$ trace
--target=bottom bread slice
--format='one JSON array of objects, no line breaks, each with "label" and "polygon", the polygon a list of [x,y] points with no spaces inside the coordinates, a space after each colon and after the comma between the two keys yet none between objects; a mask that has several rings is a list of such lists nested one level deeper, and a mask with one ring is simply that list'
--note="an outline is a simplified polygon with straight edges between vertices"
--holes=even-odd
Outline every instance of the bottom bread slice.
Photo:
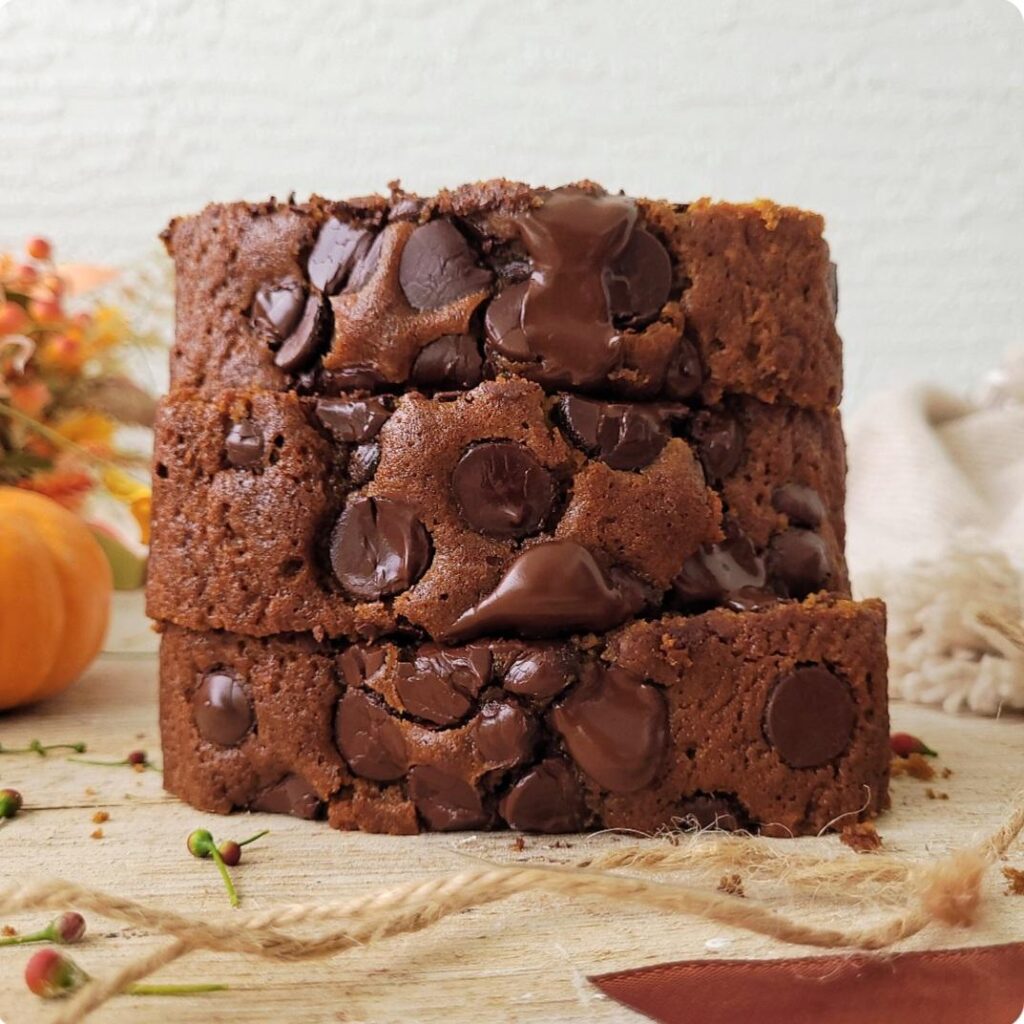
[{"label": "bottom bread slice", "polygon": [[886,807],[889,762],[884,605],[818,597],[751,612],[719,611],[633,622],[609,634],[548,642],[496,639],[449,649],[428,643],[322,644],[307,635],[255,638],[164,625],[161,649],[161,715],[165,787],[201,810],[224,812],[245,808],[327,818],[334,827],[387,833],[502,828],[551,833],[603,828],[653,831],[693,824],[800,836],[875,815]]}]

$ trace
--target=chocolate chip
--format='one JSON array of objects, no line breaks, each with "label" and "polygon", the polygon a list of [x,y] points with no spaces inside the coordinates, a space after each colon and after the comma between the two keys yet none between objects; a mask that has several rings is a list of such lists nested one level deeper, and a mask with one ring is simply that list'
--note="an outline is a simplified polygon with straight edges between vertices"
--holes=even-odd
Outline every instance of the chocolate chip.
[{"label": "chocolate chip", "polygon": [[739,465],[743,455],[744,439],[742,430],[735,418],[725,412],[704,410],[694,418],[691,432],[707,477],[711,482],[719,482],[734,472]]},{"label": "chocolate chip", "polygon": [[673,588],[680,601],[687,605],[717,604],[734,595],[747,590],[761,591],[765,586],[767,575],[763,561],[747,537],[738,535],[727,538],[719,544],[706,545],[688,559],[673,581]]},{"label": "chocolate chip", "polygon": [[430,389],[445,388],[473,388],[482,380],[482,358],[476,341],[471,335],[445,335],[426,345],[419,353],[413,365],[410,380],[417,386]]},{"label": "chocolate chip", "polygon": [[323,802],[305,779],[295,774],[289,774],[275,784],[265,789],[252,800],[249,806],[251,810],[292,815],[301,819],[310,820],[319,816],[323,808]]},{"label": "chocolate chip", "polygon": [[521,282],[506,287],[487,306],[484,324],[488,347],[507,359],[516,362],[532,362],[537,358],[532,352],[522,327],[523,306],[528,290],[528,282]]},{"label": "chocolate chip", "polygon": [[225,447],[228,461],[233,467],[244,468],[259,464],[262,460],[264,444],[262,434],[251,420],[243,420],[233,424],[226,438]]},{"label": "chocolate chip", "polygon": [[503,701],[487,701],[471,725],[470,731],[477,749],[483,758],[493,767],[507,768],[521,764],[530,759],[537,737],[536,721],[517,705]]},{"label": "chocolate chip", "polygon": [[331,539],[330,558],[335,575],[347,591],[356,598],[371,601],[403,591],[417,581],[426,569],[430,559],[431,549],[429,535],[413,509],[402,503],[390,499],[360,497],[351,502],[339,518]]},{"label": "chocolate chip", "polygon": [[489,648],[471,646],[460,649],[445,649],[432,645],[425,645],[419,649],[414,663],[403,662],[397,666],[395,690],[406,711],[417,717],[441,726],[454,724],[469,712],[477,695],[490,679],[492,658]]},{"label": "chocolate chip", "polygon": [[826,513],[824,504],[819,494],[812,488],[794,483],[790,483],[776,489],[772,496],[772,504],[775,510],[787,516],[791,524],[811,528],[818,527],[824,520]]},{"label": "chocolate chip", "polygon": [[827,547],[820,535],[809,530],[790,528],[772,538],[767,555],[768,572],[774,589],[785,596],[800,599],[825,588],[832,571]]},{"label": "chocolate chip", "polygon": [[355,486],[361,486],[373,478],[380,460],[381,450],[379,443],[375,442],[360,445],[353,450],[350,456],[348,466],[348,474],[351,481]]},{"label": "chocolate chip", "polygon": [[436,220],[415,229],[404,246],[399,265],[399,281],[406,298],[414,308],[422,310],[442,307],[462,297],[489,288],[493,274],[476,264],[476,257],[467,240],[451,222],[446,220]]},{"label": "chocolate chip", "polygon": [[752,823],[749,815],[735,796],[728,794],[710,793],[697,793],[681,801],[676,816],[685,824],[702,830],[713,829],[730,832],[750,828]]},{"label": "chocolate chip", "polygon": [[734,611],[743,612],[761,611],[778,604],[780,600],[779,594],[765,588],[744,587],[724,595],[722,602],[724,606]]},{"label": "chocolate chip", "polygon": [[307,393],[339,396],[351,391],[373,391],[383,386],[386,382],[379,372],[372,368],[363,366],[352,366],[338,370],[327,371],[320,368],[312,374],[302,374],[299,379]]},{"label": "chocolate chip", "polygon": [[636,470],[648,465],[658,457],[670,436],[664,420],[656,407],[647,408],[635,405],[600,403],[573,396],[564,396],[560,403],[561,417],[571,438],[578,447],[617,470]]},{"label": "chocolate chip", "polygon": [[831,306],[833,317],[837,316],[839,305],[839,291],[837,271],[837,264],[830,262],[826,284]]},{"label": "chocolate chip", "polygon": [[476,828],[487,824],[488,816],[482,805],[480,794],[468,781],[431,766],[417,765],[410,770],[408,778],[408,792],[419,813],[431,830],[444,831]]},{"label": "chocolate chip", "polygon": [[653,234],[642,228],[635,228],[624,249],[604,272],[604,281],[609,310],[616,323],[635,325],[653,320],[668,300],[672,284],[672,266],[669,254],[665,247]]},{"label": "chocolate chip", "polygon": [[644,594],[638,584],[623,573],[605,574],[590,552],[577,542],[561,540],[538,544],[519,555],[508,569],[495,589],[475,606],[463,613],[449,629],[447,639],[454,640],[495,632],[510,631],[519,636],[548,635],[582,630],[600,632],[618,624],[641,609],[644,603]]},{"label": "chocolate chip", "polygon": [[216,671],[205,674],[192,698],[193,713],[198,733],[205,740],[224,747],[236,746],[248,733],[254,724],[255,718],[251,702],[241,682],[233,676],[224,672]]},{"label": "chocolate chip", "polygon": [[563,648],[553,648],[545,650],[527,649],[516,657],[505,672],[502,685],[508,692],[542,701],[550,699],[562,692],[579,675],[579,662],[571,652]]},{"label": "chocolate chip", "polygon": [[286,372],[291,373],[305,368],[316,356],[326,338],[328,322],[327,308],[317,295],[310,295],[298,324],[283,342],[274,357],[275,364]]},{"label": "chocolate chip", "polygon": [[576,764],[604,789],[617,793],[634,792],[650,784],[659,773],[668,744],[668,713],[664,697],[658,689],[620,668],[591,665],[585,669],[582,680],[552,712],[551,720]]},{"label": "chocolate chip", "polygon": [[371,232],[332,217],[323,224],[308,260],[307,271],[310,282],[325,295],[333,295],[340,291],[357,262],[366,255],[372,244],[374,236]]},{"label": "chocolate chip", "polygon": [[525,773],[506,794],[499,806],[499,814],[513,829],[543,833],[576,832],[583,827],[586,811],[581,788],[573,770],[561,759],[552,757],[545,760]]},{"label": "chocolate chip", "polygon": [[510,442],[486,442],[472,447],[459,461],[452,474],[452,489],[463,518],[474,530],[491,536],[520,538],[537,531],[549,516],[557,491],[554,477],[521,445]]},{"label": "chocolate chip", "polygon": [[338,705],[335,721],[335,735],[338,748],[352,772],[358,776],[380,782],[394,781],[404,775],[407,765],[405,742],[400,725],[386,710],[363,690],[348,689]]},{"label": "chocolate chip", "polygon": [[253,302],[252,315],[253,323],[276,341],[284,339],[294,331],[302,317],[306,301],[305,288],[301,282],[294,280],[287,280],[276,283],[264,285],[257,292]]},{"label": "chocolate chip", "polygon": [[384,232],[378,232],[366,253],[358,256],[351,271],[343,292],[348,293],[362,290],[374,275],[378,266],[384,239]]},{"label": "chocolate chip", "polygon": [[347,648],[338,658],[338,667],[344,681],[350,687],[356,687],[372,677],[386,664],[387,658],[385,650],[379,647],[372,647],[356,645]]},{"label": "chocolate chip", "polygon": [[847,749],[856,719],[855,705],[848,686],[832,672],[818,664],[798,668],[781,679],[776,685],[768,701],[765,717],[765,732],[768,740],[785,762],[793,768],[814,768],[832,761]]},{"label": "chocolate chip", "polygon": [[676,353],[672,360],[666,373],[665,388],[668,396],[677,399],[688,399],[698,392],[704,381],[703,367],[696,346],[688,338],[682,337],[679,342]]},{"label": "chocolate chip", "polygon": [[346,443],[359,443],[372,440],[391,414],[391,399],[382,397],[359,399],[331,398],[319,400],[316,405],[316,415],[320,422],[329,429],[338,441]]}]

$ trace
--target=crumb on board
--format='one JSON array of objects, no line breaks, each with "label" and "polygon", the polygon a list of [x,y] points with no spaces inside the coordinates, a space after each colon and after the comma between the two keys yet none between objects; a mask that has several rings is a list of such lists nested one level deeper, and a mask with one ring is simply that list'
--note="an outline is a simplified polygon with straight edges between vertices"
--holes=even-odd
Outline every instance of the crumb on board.
[{"label": "crumb on board", "polygon": [[943,767],[941,770],[941,776],[944,780],[950,778],[953,774],[953,770],[948,767]]},{"label": "crumb on board", "polygon": [[12,937],[17,934],[17,930],[13,927],[9,925],[4,925],[0,930],[0,936],[7,937]]},{"label": "crumb on board", "polygon": [[738,873],[723,874],[717,885],[718,891],[731,895],[739,897],[745,897],[742,879]]},{"label": "crumb on board", "polygon": [[141,773],[145,771],[147,767],[145,763],[132,763],[131,768],[137,773]]},{"label": "crumb on board", "polygon": [[104,838],[104,832],[102,828],[95,828],[90,834],[90,838],[98,840]]},{"label": "crumb on board", "polygon": [[513,840],[510,845],[513,850],[517,852],[521,852],[525,849],[526,845],[524,837],[518,834]]},{"label": "crumb on board", "polygon": [[97,795],[97,791],[91,786],[89,787],[85,787],[84,794],[88,797],[92,797]]},{"label": "crumb on board", "polygon": [[931,787],[928,787],[925,792],[927,797],[932,800],[949,800],[949,793],[942,791],[938,791]]},{"label": "crumb on board", "polygon": [[921,781],[928,781],[934,778],[936,773],[935,769],[924,755],[917,753],[912,753],[906,757],[893,757],[891,761],[891,775],[895,777],[906,775]]},{"label": "crumb on board", "polygon": [[841,830],[840,841],[858,853],[870,853],[875,852],[881,848],[883,841],[874,824],[870,822],[859,822],[845,825]]},{"label": "crumb on board", "polygon": [[551,844],[551,848],[560,849],[568,849],[572,848],[573,844],[569,842],[561,840],[556,840]]},{"label": "crumb on board", "polygon": [[109,820],[109,813],[100,809],[94,813],[91,820],[95,824],[101,824]]},{"label": "crumb on board", "polygon": [[1007,881],[1006,895],[1011,895],[1024,896],[1024,870],[1012,867],[1003,867],[1002,872]]}]

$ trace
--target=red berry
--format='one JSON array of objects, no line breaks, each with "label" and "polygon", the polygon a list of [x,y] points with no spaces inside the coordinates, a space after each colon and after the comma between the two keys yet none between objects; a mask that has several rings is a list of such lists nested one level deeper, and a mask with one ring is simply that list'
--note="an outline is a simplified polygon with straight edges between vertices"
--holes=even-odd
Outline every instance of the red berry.
[{"label": "red berry", "polygon": [[26,250],[32,259],[43,260],[47,260],[51,257],[52,249],[50,242],[46,239],[41,237],[34,237],[29,239],[26,245]]},{"label": "red berry", "polygon": [[15,270],[15,279],[22,285],[32,285],[38,280],[39,274],[38,270],[33,266],[29,264],[25,264],[18,266]]},{"label": "red berry", "polygon": [[0,304],[0,336],[23,333],[30,322],[28,317],[23,308],[17,303],[8,301]]},{"label": "red berry", "polygon": [[145,752],[140,750],[134,750],[129,753],[126,759],[129,764],[134,765],[143,765],[147,764],[147,756]]},{"label": "red berry", "polygon": [[225,864],[230,867],[234,867],[240,862],[242,855],[242,848],[238,842],[231,840],[226,840],[221,843],[218,850]]},{"label": "red berry", "polygon": [[37,321],[41,323],[55,323],[61,320],[63,313],[60,303],[53,299],[32,300],[29,305],[29,314]]},{"label": "red berry", "polygon": [[35,994],[43,998],[55,998],[63,996],[80,987],[88,978],[73,960],[51,947],[36,952],[27,963],[24,974],[26,985]]},{"label": "red berry", "polygon": [[79,943],[85,935],[87,926],[84,917],[76,912],[65,912],[54,921],[52,926],[56,941],[65,945]]},{"label": "red berry", "polygon": [[890,746],[893,754],[900,757],[906,757],[914,753],[930,756],[937,756],[937,752],[928,747],[924,742],[917,737],[907,733],[896,733],[890,735]]},{"label": "red berry", "polygon": [[0,818],[14,818],[23,806],[23,800],[21,795],[18,791],[11,789],[2,789],[0,792]]}]

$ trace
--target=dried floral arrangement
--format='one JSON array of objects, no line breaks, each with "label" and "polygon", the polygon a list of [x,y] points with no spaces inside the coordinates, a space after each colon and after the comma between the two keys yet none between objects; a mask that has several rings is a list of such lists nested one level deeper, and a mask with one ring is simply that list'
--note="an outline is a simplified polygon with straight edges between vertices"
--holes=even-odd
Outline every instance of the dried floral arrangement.
[{"label": "dried floral arrangement", "polygon": [[[159,331],[148,323],[143,329],[127,311],[146,282],[120,280],[115,299],[107,298],[115,273],[97,268],[56,265],[50,241],[39,237],[28,240],[24,258],[0,252],[0,485],[23,487],[47,496],[74,511],[82,512],[90,498],[105,493],[130,510],[142,544],[148,543],[149,497],[146,444],[124,444],[124,434],[153,425],[154,397],[128,374],[140,351],[165,345]],[[95,528],[117,542],[117,531],[100,521]]]}]

